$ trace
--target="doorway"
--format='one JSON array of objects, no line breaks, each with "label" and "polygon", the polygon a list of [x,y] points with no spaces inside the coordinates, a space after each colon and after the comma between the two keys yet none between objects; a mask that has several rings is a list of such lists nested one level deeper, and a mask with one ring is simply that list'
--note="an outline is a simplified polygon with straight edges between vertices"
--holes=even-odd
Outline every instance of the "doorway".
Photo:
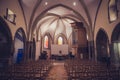
[{"label": "doorway", "polygon": [[14,37],[14,49],[13,62],[16,63],[20,63],[24,60],[25,56],[24,57],[25,53],[25,34],[23,29],[21,28],[19,28],[16,32],[15,36]]},{"label": "doorway", "polygon": [[112,44],[111,42],[111,49],[112,47],[111,51],[111,56],[112,54],[111,58],[112,56],[112,62],[116,63],[120,63],[120,22],[115,28],[113,31],[111,40]]},{"label": "doorway", "polygon": [[97,56],[97,60],[102,62],[106,62],[107,57],[110,56],[109,51],[108,53],[109,48],[109,44],[108,37],[106,33],[103,29],[100,29],[97,35],[96,40]]}]

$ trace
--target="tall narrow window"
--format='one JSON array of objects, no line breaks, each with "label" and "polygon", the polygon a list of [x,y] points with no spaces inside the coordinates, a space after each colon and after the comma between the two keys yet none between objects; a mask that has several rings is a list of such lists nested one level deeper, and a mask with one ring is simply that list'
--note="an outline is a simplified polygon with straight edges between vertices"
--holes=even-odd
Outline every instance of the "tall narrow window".
[{"label": "tall narrow window", "polygon": [[109,4],[108,11],[109,21],[111,22],[116,20],[117,18],[117,4],[116,0],[109,0]]},{"label": "tall narrow window", "polygon": [[44,48],[48,48],[48,40],[49,42],[48,36],[45,36],[44,39]]},{"label": "tall narrow window", "polygon": [[58,39],[58,45],[62,45],[63,43],[63,39],[64,38],[60,37]]}]

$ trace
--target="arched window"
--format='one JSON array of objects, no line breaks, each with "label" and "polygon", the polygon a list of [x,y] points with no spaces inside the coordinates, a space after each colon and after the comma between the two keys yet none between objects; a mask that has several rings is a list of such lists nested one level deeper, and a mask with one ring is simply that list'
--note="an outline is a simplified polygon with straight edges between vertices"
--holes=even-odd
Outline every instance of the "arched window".
[{"label": "arched window", "polygon": [[60,37],[58,39],[58,45],[62,45],[63,43],[63,39],[64,38]]},{"label": "arched window", "polygon": [[111,22],[117,20],[117,16],[118,18],[117,13],[118,15],[117,8],[117,0],[109,0],[109,4],[108,7],[109,5],[108,10],[109,21]]},{"label": "arched window", "polygon": [[48,36],[45,36],[44,39],[44,48],[48,48],[48,43],[49,41]]}]

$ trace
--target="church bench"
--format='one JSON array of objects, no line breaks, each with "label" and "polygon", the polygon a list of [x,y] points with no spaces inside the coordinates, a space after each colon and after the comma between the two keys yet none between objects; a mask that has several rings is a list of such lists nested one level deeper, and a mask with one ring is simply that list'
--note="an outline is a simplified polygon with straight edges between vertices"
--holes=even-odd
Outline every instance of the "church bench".
[{"label": "church bench", "polygon": [[29,63],[28,61],[28,63],[18,64],[13,65],[8,67],[4,69],[0,69],[0,80],[40,80],[38,79],[42,80],[44,78],[48,71],[51,65],[50,61],[36,61],[38,62],[33,62]]},{"label": "church bench", "polygon": [[111,65],[111,67],[109,68],[105,66],[107,65],[104,64],[96,63],[84,62],[86,63],[78,61],[75,62],[75,60],[73,61],[74,60],[70,61],[66,61],[65,67],[66,67],[68,74],[70,80],[80,80],[78,79],[83,80],[119,80],[119,72],[118,68],[117,71],[115,67]]}]

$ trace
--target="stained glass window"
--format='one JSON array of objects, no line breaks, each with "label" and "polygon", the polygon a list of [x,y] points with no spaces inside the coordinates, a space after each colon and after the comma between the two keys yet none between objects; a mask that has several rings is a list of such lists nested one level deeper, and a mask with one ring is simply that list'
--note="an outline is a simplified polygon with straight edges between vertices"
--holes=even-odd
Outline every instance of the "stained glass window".
[{"label": "stained glass window", "polygon": [[48,48],[48,40],[49,42],[48,36],[45,36],[44,39],[44,48]]},{"label": "stained glass window", "polygon": [[63,39],[64,38],[60,37],[58,39],[58,45],[62,45],[63,43]]}]

